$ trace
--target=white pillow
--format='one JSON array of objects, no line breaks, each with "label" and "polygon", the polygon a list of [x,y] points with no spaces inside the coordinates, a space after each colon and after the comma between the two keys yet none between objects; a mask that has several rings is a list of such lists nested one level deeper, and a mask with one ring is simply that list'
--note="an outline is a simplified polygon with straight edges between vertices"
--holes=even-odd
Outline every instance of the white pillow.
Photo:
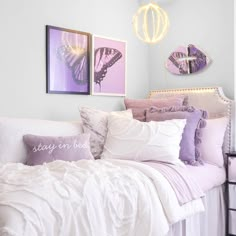
[{"label": "white pillow", "polygon": [[202,132],[201,136],[201,142],[199,145],[199,150],[201,154],[201,158],[204,162],[222,167],[224,164],[223,152],[222,148],[224,140],[224,137],[226,129],[228,122],[228,118],[226,117],[221,117],[223,118],[210,119],[206,120],[206,127],[200,131]]},{"label": "white pillow", "polygon": [[179,158],[180,143],[184,127],[185,127],[186,121],[185,119],[176,119],[158,122],[153,121],[149,122],[141,122],[137,120],[122,117],[118,116],[110,115],[108,118],[108,132],[107,137],[104,148],[101,158],[107,159],[111,158],[120,159],[126,159],[140,161],[150,160],[154,160],[164,162],[183,165]]},{"label": "white pillow", "polygon": [[66,122],[43,120],[31,119],[9,118],[0,118],[0,163],[15,162],[20,162],[25,163],[27,155],[23,140],[23,135],[30,134],[46,136],[71,136],[76,135],[82,133],[81,123],[75,122]]},{"label": "white pillow", "polygon": [[108,116],[111,114],[118,115],[126,117],[133,118],[132,111],[131,109],[122,111],[110,112],[106,112],[99,110],[87,107],[81,107],[80,109],[80,113],[82,121],[83,127],[83,131],[90,134],[90,145],[91,151],[95,159],[99,159],[103,150],[104,145],[107,133],[107,124]]}]

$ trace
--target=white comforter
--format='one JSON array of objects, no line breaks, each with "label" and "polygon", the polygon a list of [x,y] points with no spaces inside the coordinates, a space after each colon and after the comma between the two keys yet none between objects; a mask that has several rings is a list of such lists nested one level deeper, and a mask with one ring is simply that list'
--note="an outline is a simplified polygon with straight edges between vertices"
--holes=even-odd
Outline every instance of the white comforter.
[{"label": "white comforter", "polygon": [[57,161],[40,166],[31,167],[20,164],[10,164],[0,165],[0,235],[3,236],[15,235],[20,236],[90,236],[162,236],[167,233],[170,225],[192,214],[203,211],[203,205],[200,199],[191,202],[180,206],[174,192],[169,183],[162,175],[152,168],[143,164],[130,161],[108,160],[101,160],[97,161],[87,161],[69,162]]}]

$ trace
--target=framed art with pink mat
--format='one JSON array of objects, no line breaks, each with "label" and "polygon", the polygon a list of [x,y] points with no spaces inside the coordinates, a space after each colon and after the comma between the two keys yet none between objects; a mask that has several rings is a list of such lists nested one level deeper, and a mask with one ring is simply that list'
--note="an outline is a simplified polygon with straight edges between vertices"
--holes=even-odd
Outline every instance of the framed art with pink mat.
[{"label": "framed art with pink mat", "polygon": [[47,78],[46,89],[47,93],[79,94],[90,94],[90,43],[91,37],[89,33],[73,30],[56,27],[46,25],[46,62]]},{"label": "framed art with pink mat", "polygon": [[108,38],[103,37],[94,35],[93,38],[92,61],[92,94],[95,95],[125,96],[126,92],[126,42],[124,41]]}]

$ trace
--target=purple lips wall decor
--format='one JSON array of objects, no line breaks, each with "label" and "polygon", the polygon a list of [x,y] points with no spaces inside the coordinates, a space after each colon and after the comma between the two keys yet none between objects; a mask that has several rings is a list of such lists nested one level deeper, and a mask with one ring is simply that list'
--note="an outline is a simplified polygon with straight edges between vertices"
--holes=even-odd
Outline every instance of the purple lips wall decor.
[{"label": "purple lips wall decor", "polygon": [[180,46],[173,52],[171,54],[168,59],[166,63],[166,67],[170,72],[174,74],[181,75],[196,73],[204,68],[209,64],[210,60],[203,52],[193,45],[191,44],[190,44],[186,47]]}]

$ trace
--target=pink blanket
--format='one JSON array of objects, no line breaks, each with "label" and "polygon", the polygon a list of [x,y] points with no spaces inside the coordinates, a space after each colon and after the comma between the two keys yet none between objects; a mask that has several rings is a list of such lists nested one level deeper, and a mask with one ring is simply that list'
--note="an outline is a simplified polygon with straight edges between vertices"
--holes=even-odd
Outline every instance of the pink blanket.
[{"label": "pink blanket", "polygon": [[148,165],[159,171],[168,180],[176,194],[177,197],[180,204],[181,205],[193,200],[204,196],[204,193],[202,189],[195,180],[189,173],[187,168],[165,163],[149,161],[144,161],[146,162],[141,162]]}]

